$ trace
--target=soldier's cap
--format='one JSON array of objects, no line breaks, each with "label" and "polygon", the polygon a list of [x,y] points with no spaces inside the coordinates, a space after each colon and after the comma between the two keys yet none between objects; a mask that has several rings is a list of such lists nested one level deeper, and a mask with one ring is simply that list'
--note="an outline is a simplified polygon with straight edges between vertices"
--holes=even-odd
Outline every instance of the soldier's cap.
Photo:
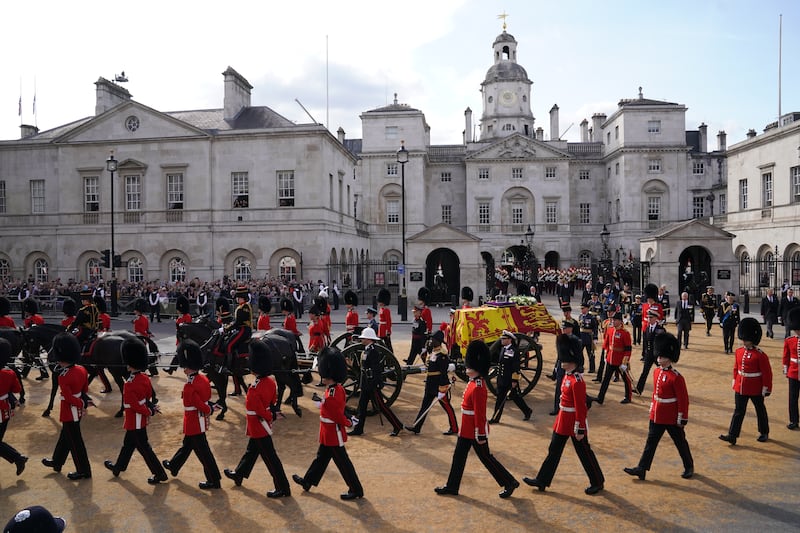
[{"label": "soldier's cap", "polygon": [[657,309],[652,308],[650,309],[649,309],[647,314],[648,316],[649,317],[653,316],[651,317],[659,318],[660,316],[660,314]]},{"label": "soldier's cap", "polygon": [[633,297],[636,299],[641,299],[641,295],[639,294],[637,294]]},{"label": "soldier's cap", "polygon": [[590,307],[587,302],[583,302],[585,303],[581,303],[580,307],[583,308],[588,308]]},{"label": "soldier's cap", "polygon": [[501,337],[505,337],[511,339],[512,341],[516,340],[516,336],[511,332],[507,330],[503,330],[501,336]]},{"label": "soldier's cap", "polygon": [[613,320],[623,320],[623,316],[621,312],[616,312],[612,317]]},{"label": "soldier's cap", "polygon": [[456,310],[455,308],[450,308],[450,314],[455,314]]},{"label": "soldier's cap", "polygon": [[377,310],[376,309],[372,307],[368,307],[366,310],[367,313],[376,314],[377,314]]},{"label": "soldier's cap", "polygon": [[735,294],[734,293],[730,291],[726,291],[726,297],[729,296],[734,296],[735,298]]},{"label": "soldier's cap", "polygon": [[706,290],[714,290],[714,287],[712,286],[708,286],[707,285]]},{"label": "soldier's cap", "polygon": [[12,517],[3,530],[4,533],[23,533],[27,532],[44,533],[56,533],[64,530],[66,523],[63,518],[54,516],[45,508],[41,506],[30,506],[18,512]]},{"label": "soldier's cap", "polygon": [[570,312],[572,311],[572,307],[568,304],[566,304],[562,306],[562,311],[565,312]]}]

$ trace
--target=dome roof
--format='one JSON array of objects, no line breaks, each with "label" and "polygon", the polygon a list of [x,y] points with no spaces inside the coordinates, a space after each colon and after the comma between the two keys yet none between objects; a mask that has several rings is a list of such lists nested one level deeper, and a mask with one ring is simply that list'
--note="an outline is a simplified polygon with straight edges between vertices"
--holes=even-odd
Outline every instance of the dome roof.
[{"label": "dome roof", "polygon": [[494,42],[494,46],[495,45],[502,42],[511,42],[516,43],[516,41],[513,35],[509,34],[504,30],[501,34],[497,36]]},{"label": "dome roof", "polygon": [[526,70],[518,64],[510,61],[502,61],[495,64],[487,70],[485,81],[487,83],[498,81],[520,81],[529,82],[529,79]]}]

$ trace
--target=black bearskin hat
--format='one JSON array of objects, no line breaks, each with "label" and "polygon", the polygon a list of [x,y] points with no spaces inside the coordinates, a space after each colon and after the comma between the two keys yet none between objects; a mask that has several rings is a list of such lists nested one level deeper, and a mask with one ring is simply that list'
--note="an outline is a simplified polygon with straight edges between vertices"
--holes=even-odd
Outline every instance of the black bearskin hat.
[{"label": "black bearskin hat", "polygon": [[134,305],[134,311],[137,311],[143,314],[147,313],[148,308],[148,304],[143,298],[139,298],[135,300]]},{"label": "black bearskin hat", "polygon": [[106,313],[106,307],[105,300],[102,296],[96,295],[93,299],[93,301],[98,310],[99,313]]},{"label": "black bearskin hat", "polygon": [[37,314],[39,311],[39,306],[37,301],[33,298],[29,297],[24,300],[22,304],[23,311],[28,314]]},{"label": "black bearskin hat", "polygon": [[190,309],[190,305],[189,301],[187,297],[183,295],[179,295],[176,300],[175,308],[179,312],[183,314],[189,313]]},{"label": "black bearskin hat", "polygon": [[267,337],[260,340],[252,340],[249,344],[249,368],[254,374],[260,377],[268,376],[273,373],[273,354],[276,350],[274,342]]},{"label": "black bearskin hat", "polygon": [[556,340],[557,356],[558,360],[562,362],[573,363],[578,366],[582,366],[582,354],[575,352],[573,343],[569,335],[564,334],[560,334]]},{"label": "black bearskin hat", "polygon": [[70,333],[64,332],[56,335],[52,342],[53,359],[58,362],[65,362],[71,364],[77,363],[80,359],[81,355],[81,347],[76,337]]},{"label": "black bearskin hat", "polygon": [[356,293],[351,290],[347,290],[344,295],[344,302],[349,305],[356,306],[358,305],[358,298]]},{"label": "black bearskin hat", "polygon": [[148,354],[147,349],[142,341],[137,338],[127,338],[122,343],[120,348],[123,360],[126,365],[137,370],[145,370],[148,366]]},{"label": "black bearskin hat", "polygon": [[791,330],[800,330],[800,307],[795,307],[789,311],[787,315],[786,326]]},{"label": "black bearskin hat", "polygon": [[77,304],[72,298],[68,298],[63,301],[62,307],[62,311],[64,315],[69,316],[74,316],[77,311]]},{"label": "black bearskin hat", "polygon": [[271,310],[271,302],[270,298],[266,295],[260,295],[258,299],[258,309],[265,313],[269,313]]},{"label": "black bearskin hat", "polygon": [[675,336],[668,332],[664,332],[655,336],[653,343],[653,355],[656,357],[665,357],[669,359],[674,363],[678,362],[680,355],[680,341]]},{"label": "black bearskin hat", "polygon": [[8,365],[12,358],[12,345],[7,339],[0,337],[0,369]]},{"label": "black bearskin hat", "polygon": [[230,303],[228,299],[223,296],[221,296],[216,299],[215,306],[217,313],[230,313]]},{"label": "black bearskin hat", "polygon": [[418,300],[423,302],[426,306],[430,304],[430,294],[431,296],[430,290],[426,287],[422,286],[418,291]]},{"label": "black bearskin hat", "polygon": [[431,335],[431,340],[433,344],[437,346],[442,344],[444,341],[444,333],[442,330],[438,330]]},{"label": "black bearskin hat", "polygon": [[738,331],[738,338],[742,340],[751,342],[755,345],[758,345],[762,336],[762,331],[761,326],[755,318],[748,317],[741,320]]},{"label": "black bearskin hat", "polygon": [[321,296],[316,296],[313,300],[313,305],[318,308],[318,310],[321,312],[317,314],[325,313],[327,309],[327,299]]},{"label": "black bearskin hat", "polygon": [[177,349],[177,353],[179,360],[179,365],[184,368],[195,370],[200,370],[203,365],[203,361],[202,352],[198,344],[190,340],[183,340]]},{"label": "black bearskin hat", "polygon": [[385,288],[381,288],[378,292],[377,297],[377,301],[385,305],[389,305],[391,300],[391,293]]},{"label": "black bearskin hat", "polygon": [[462,300],[472,301],[474,298],[474,296],[472,288],[468,286],[464,286],[461,290],[461,296]]},{"label": "black bearskin hat", "polygon": [[281,311],[293,312],[293,305],[292,301],[285,297],[280,300],[280,307]]},{"label": "black bearskin hat", "polygon": [[4,316],[10,314],[11,310],[11,305],[9,300],[5,297],[0,297],[0,316]]},{"label": "black bearskin hat", "polygon": [[323,313],[321,308],[317,306],[316,302],[315,304],[310,307],[307,314],[312,315],[319,316]]},{"label": "black bearskin hat", "polygon": [[339,349],[334,347],[328,346],[321,351],[319,358],[319,366],[318,371],[321,378],[328,378],[338,383],[343,383],[347,377],[347,369],[344,357]]},{"label": "black bearskin hat", "polygon": [[644,288],[644,294],[646,299],[648,298],[656,300],[658,296],[658,288],[655,284],[649,283]]},{"label": "black bearskin hat", "polygon": [[485,342],[478,340],[474,340],[469,343],[466,351],[465,360],[466,367],[477,371],[481,376],[486,377],[488,374],[490,366],[490,352],[488,347]]}]

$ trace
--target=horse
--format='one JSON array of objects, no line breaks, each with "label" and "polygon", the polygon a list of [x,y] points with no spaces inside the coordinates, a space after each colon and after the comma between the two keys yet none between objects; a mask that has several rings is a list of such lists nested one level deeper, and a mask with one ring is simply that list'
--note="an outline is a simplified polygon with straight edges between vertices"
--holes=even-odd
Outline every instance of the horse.
[{"label": "horse", "polygon": [[277,384],[277,402],[279,406],[282,402],[285,389],[289,387],[289,395],[285,403],[291,406],[297,416],[302,416],[302,412],[298,406],[297,399],[303,395],[303,387],[297,371],[299,366],[296,349],[296,335],[290,331],[282,328],[273,328],[264,332],[256,332],[254,338],[264,338],[274,340],[273,345],[280,357],[280,364],[275,366],[274,374]]},{"label": "horse", "polygon": [[14,328],[0,328],[0,338],[6,339],[11,345],[11,351],[12,357],[9,366],[15,373],[21,385],[21,390],[19,400],[20,405],[25,404],[25,391],[23,379],[24,366],[21,372],[16,364],[13,364],[14,359],[23,350],[25,342],[21,331]]}]

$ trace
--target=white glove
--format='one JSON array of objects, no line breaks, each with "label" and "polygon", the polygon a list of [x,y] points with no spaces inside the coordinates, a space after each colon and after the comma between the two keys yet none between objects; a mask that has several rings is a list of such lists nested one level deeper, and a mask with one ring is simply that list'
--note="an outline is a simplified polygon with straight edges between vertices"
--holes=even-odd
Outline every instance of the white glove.
[{"label": "white glove", "polygon": [[350,419],[351,422],[353,426],[355,426],[359,423],[359,419],[355,416],[351,416]]},{"label": "white glove", "polygon": [[456,368],[456,367],[454,363],[450,363],[448,366],[448,372],[454,372]]},{"label": "white glove", "polygon": [[314,401],[313,404],[314,404],[316,408],[320,408],[322,404],[322,402],[320,401]]},{"label": "white glove", "polygon": [[788,371],[788,368],[785,364],[783,367],[783,374],[786,375]]},{"label": "white glove", "polygon": [[447,394],[443,392],[439,392],[437,395],[437,399],[440,400],[442,400],[446,395]]},{"label": "white glove", "polygon": [[217,330],[219,334],[223,334],[224,332],[224,327],[219,327],[221,328],[217,328],[219,329]]},{"label": "white glove", "polygon": [[626,372],[628,367],[624,364],[621,364],[619,368],[622,373]]}]

